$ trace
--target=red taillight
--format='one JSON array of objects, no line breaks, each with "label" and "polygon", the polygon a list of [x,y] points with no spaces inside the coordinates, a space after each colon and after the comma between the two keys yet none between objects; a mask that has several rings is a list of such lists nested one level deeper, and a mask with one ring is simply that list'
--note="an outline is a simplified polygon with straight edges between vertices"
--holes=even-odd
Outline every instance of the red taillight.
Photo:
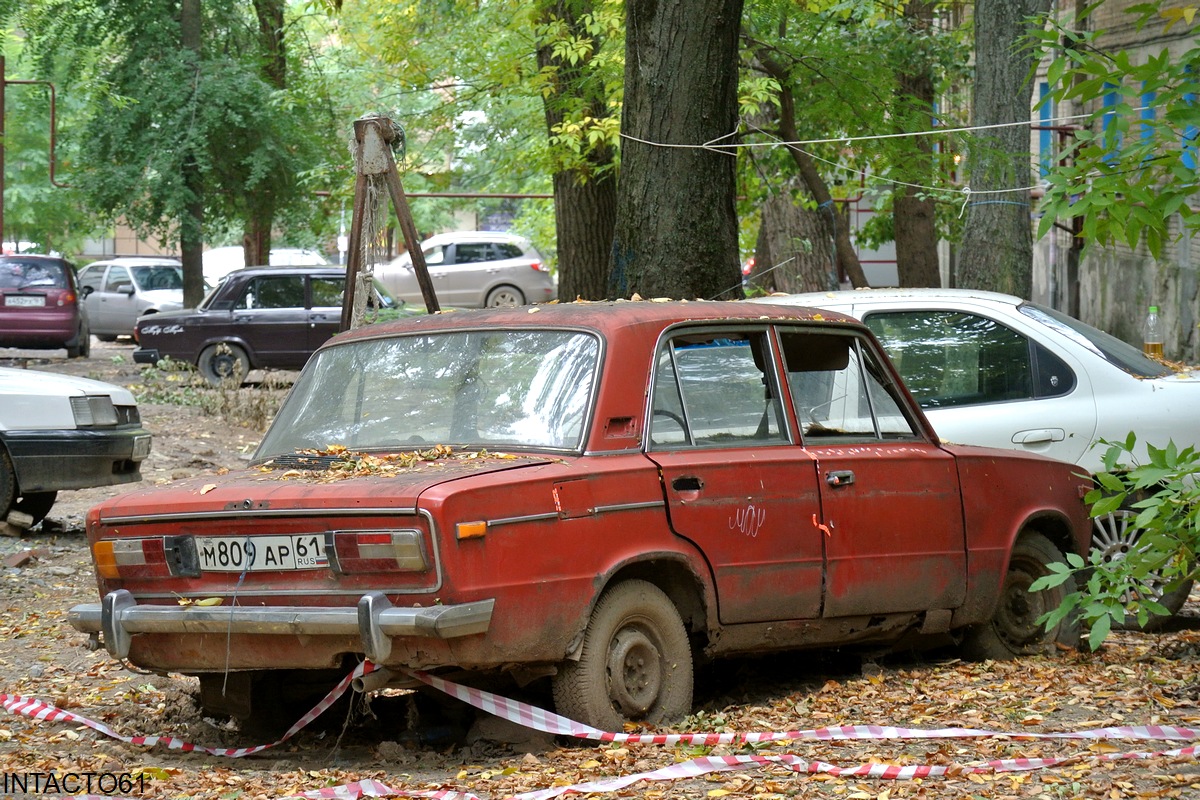
[{"label": "red taillight", "polygon": [[548,272],[548,268],[541,262],[535,261],[531,263],[531,268],[536,271]]},{"label": "red taillight", "polygon": [[332,536],[332,546],[327,548],[327,555],[331,552],[330,565],[336,571],[342,573],[383,572],[425,572],[429,567],[425,554],[421,532],[414,530],[392,531],[334,532]]}]

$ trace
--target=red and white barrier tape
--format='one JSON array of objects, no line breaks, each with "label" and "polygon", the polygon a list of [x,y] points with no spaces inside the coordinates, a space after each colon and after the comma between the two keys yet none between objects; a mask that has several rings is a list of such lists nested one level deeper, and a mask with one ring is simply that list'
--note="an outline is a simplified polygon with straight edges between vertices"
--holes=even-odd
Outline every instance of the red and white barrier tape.
[{"label": "red and white barrier tape", "polygon": [[[1200,737],[1196,730],[1171,726],[1116,726],[1074,732],[1016,733],[964,728],[917,729],[888,726],[845,726],[777,732],[654,734],[630,734],[601,731],[546,710],[416,671],[412,675],[430,686],[496,716],[545,733],[616,743],[716,745],[758,743],[787,740],[827,741],[834,740],[889,740],[947,738],[1010,738],[1016,740],[1089,740],[1112,739],[1193,741]],[[812,762],[791,754],[706,756],[646,772],[513,795],[510,800],[548,800],[570,792],[613,792],[640,781],[679,780],[719,772],[782,764],[795,772],[849,777],[897,780],[1044,769],[1081,760],[1112,761],[1160,757],[1197,758],[1200,745],[1171,750],[1045,758],[1002,759],[972,764],[925,765],[862,764],[844,767],[818,761]],[[150,736],[126,737],[105,725],[31,698],[0,694],[5,710],[42,721],[78,723],[126,743],[147,746],[160,745],[186,752],[195,751],[217,756],[240,757],[267,750],[289,739],[337,701],[354,679],[379,669],[371,662],[362,662],[274,743],[242,748],[209,748],[170,737]],[[482,800],[475,794],[450,790],[424,791],[397,789],[377,781],[369,780],[304,792],[299,797],[350,800],[366,797],[417,797],[444,800]]]}]

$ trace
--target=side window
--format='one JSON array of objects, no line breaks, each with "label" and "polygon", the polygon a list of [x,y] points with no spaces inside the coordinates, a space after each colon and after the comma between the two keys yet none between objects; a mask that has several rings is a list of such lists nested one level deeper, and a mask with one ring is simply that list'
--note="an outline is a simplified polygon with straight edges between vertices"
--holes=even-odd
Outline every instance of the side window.
[{"label": "side window", "polygon": [[485,242],[479,242],[475,243],[459,243],[455,245],[455,263],[459,264],[484,262],[490,259],[489,251],[491,246]]},{"label": "side window", "polygon": [[1034,355],[1036,362],[1036,397],[1051,397],[1067,394],[1075,388],[1076,380],[1072,371],[1062,360],[1039,344],[1034,344]]},{"label": "side window", "polygon": [[495,242],[492,246],[496,253],[495,259],[508,259],[521,258],[524,254],[519,246],[511,242]]},{"label": "side window", "polygon": [[89,287],[94,291],[99,289],[101,285],[106,267],[101,266],[94,268],[86,268],[79,273],[79,278],[80,288]]},{"label": "side window", "polygon": [[294,276],[265,276],[252,279],[235,307],[241,309],[260,309],[305,308],[304,289],[304,275]]},{"label": "side window", "polygon": [[442,246],[436,246],[423,252],[427,266],[439,265],[445,263],[445,248]]},{"label": "side window", "polygon": [[918,438],[917,429],[905,411],[897,388],[875,354],[862,339],[851,334],[799,331],[781,331],[780,336],[789,388],[802,435],[815,443],[825,441],[850,442]]},{"label": "side window", "polygon": [[[869,314],[864,321],[880,340],[913,395],[924,408],[979,404],[1025,399],[1041,396],[1042,375],[1035,376],[1031,343],[1023,335],[987,317],[952,311],[912,311]],[[1073,387],[1075,378],[1066,365],[1047,352],[1048,370],[1044,382]]]},{"label": "side window", "polygon": [[780,399],[771,367],[771,353],[765,332],[710,332],[677,334],[663,344],[656,361],[650,440],[653,445],[663,447],[694,446],[721,447],[788,443]]},{"label": "side window", "polygon": [[341,307],[343,300],[343,293],[344,279],[334,278],[313,278],[310,282],[312,294],[312,307]]},{"label": "side window", "polygon": [[132,285],[132,279],[127,268],[120,266],[113,266],[109,268],[104,285],[104,291],[109,292],[115,292],[120,290],[123,286],[127,287]]}]

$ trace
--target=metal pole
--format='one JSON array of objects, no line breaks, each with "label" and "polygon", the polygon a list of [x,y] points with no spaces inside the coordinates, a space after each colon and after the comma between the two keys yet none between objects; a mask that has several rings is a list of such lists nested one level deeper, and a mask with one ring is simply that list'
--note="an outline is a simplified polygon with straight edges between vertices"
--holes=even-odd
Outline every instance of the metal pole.
[{"label": "metal pole", "polygon": [[5,57],[0,54],[0,255],[3,251],[4,235],[4,199],[5,177],[5,163],[4,156],[6,148],[5,133],[5,88],[6,84]]}]

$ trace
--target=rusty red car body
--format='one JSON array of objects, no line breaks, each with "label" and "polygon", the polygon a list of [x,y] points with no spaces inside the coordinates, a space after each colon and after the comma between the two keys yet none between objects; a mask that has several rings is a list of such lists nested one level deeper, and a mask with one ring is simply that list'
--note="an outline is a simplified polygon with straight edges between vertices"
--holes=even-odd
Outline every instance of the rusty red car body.
[{"label": "rusty red car body", "polygon": [[221,709],[213,685],[244,687],[233,710],[245,714],[261,680],[335,669],[366,657],[391,668],[549,676],[558,710],[599,727],[679,717],[691,707],[692,658],[852,644],[885,645],[918,636],[954,635],[974,654],[991,657],[1046,650],[1077,635],[1068,621],[1048,632],[1035,622],[1070,586],[1029,594],[1028,585],[1066,553],[1087,553],[1090,530],[1079,478],[1070,465],[1016,452],[941,444],[868,330],[838,313],[745,303],[617,302],[449,313],[371,326],[334,338],[308,364],[246,471],[124,493],[92,509],[87,525],[102,601],[72,608],[72,625],[102,637],[110,652],[146,669],[200,675],[204,702]]}]

